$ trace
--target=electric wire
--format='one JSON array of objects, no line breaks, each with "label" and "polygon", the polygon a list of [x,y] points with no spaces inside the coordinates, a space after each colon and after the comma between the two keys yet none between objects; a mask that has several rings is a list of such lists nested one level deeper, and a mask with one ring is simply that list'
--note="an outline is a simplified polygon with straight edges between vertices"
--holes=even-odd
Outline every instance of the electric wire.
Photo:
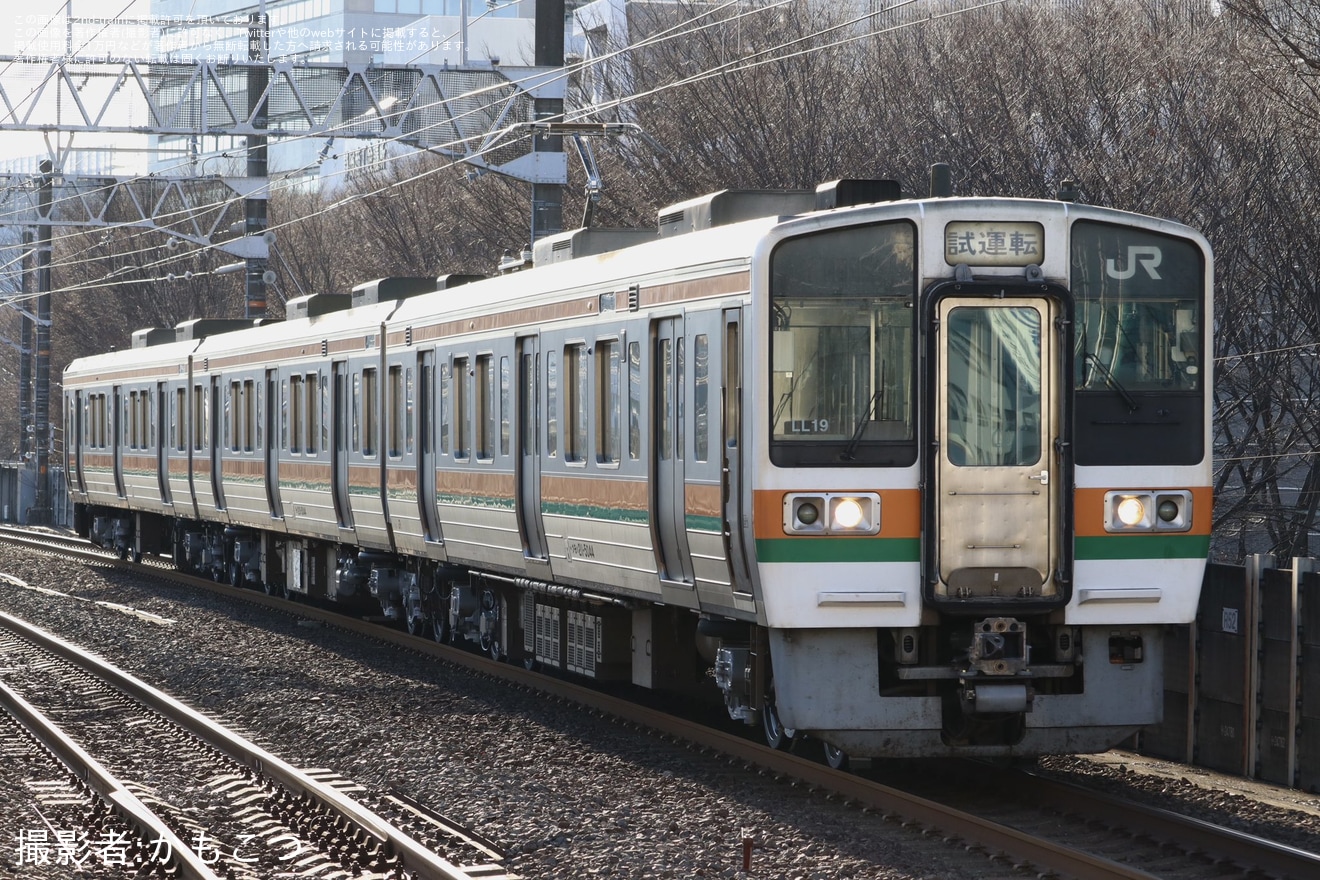
[{"label": "electric wire", "polygon": [[[695,32],[688,21],[616,51],[607,56],[593,60],[592,64],[599,64],[619,54],[666,39],[670,39],[690,35]],[[426,105],[420,105],[400,112],[414,113],[432,107],[445,105],[451,102],[470,99],[488,92],[507,92],[511,86],[517,86],[528,80],[513,80],[475,90]],[[486,133],[442,144],[433,145],[427,152],[434,152],[443,148],[460,146],[473,141],[488,139],[490,149],[508,146],[508,141],[500,141],[500,137],[518,126],[508,126],[503,132]],[[221,201],[207,204],[195,205],[171,214],[158,214],[153,216],[153,220],[169,220],[175,217],[183,218],[193,216],[200,212],[234,204],[239,202],[246,196],[234,196]],[[796,0],[780,0],[780,2],[748,11],[741,12],[729,19],[721,19],[709,24],[700,26],[697,30],[728,24],[748,15],[785,5]],[[139,221],[129,221],[121,224],[110,224],[95,227],[85,231],[68,234],[61,237],[61,242],[80,235],[91,235],[101,230],[123,227],[152,229],[154,227],[143,227]],[[465,113],[450,117],[433,124],[437,126],[443,126],[462,119],[470,115],[489,111],[494,103],[474,107]],[[341,135],[313,134],[284,139],[283,143],[290,143],[302,139],[310,139],[319,140],[325,137],[333,138]],[[367,164],[362,170],[367,170],[387,164],[394,160],[391,156]],[[117,181],[115,186],[127,185],[137,180],[154,178],[160,180],[159,173],[152,175],[145,175],[125,181]],[[265,186],[254,192],[278,192],[277,180],[271,179]],[[312,163],[284,174],[285,179],[296,178],[304,171],[312,167]],[[64,197],[69,200],[75,200],[97,193],[96,189]],[[72,264],[64,258],[52,263],[52,268],[68,268]],[[411,132],[409,135],[383,139],[386,144],[416,135]],[[452,162],[448,165],[436,168],[431,173],[442,171],[454,166],[458,162]],[[566,70],[555,77],[557,79],[571,75],[572,71]],[[736,4],[736,0],[730,0],[719,9]],[[323,180],[334,178],[337,174],[323,175]],[[0,265],[0,269],[13,265],[16,261]],[[464,156],[459,162],[467,161],[474,156]],[[188,163],[187,159],[174,167],[180,167]],[[168,235],[167,231],[156,226],[157,230]],[[478,157],[487,151],[483,150],[477,153]],[[542,82],[546,80],[542,77],[535,77]],[[119,256],[132,256],[132,252]],[[127,281],[123,283],[139,283],[136,281]],[[199,245],[203,249],[207,249],[207,245]],[[353,133],[349,133],[348,138],[353,138]],[[51,206],[53,211],[57,203],[61,200]],[[180,259],[189,255],[181,254]],[[0,213],[0,221],[5,216]],[[235,150],[240,153],[247,150]],[[342,174],[352,173],[346,170]],[[349,120],[347,125],[356,120]],[[429,126],[419,130],[426,130]]]},{"label": "electric wire", "polygon": [[[368,192],[357,193],[341,199],[310,215],[304,215],[270,228],[273,230],[324,214],[358,200],[371,197],[390,189],[395,189],[421,178],[447,170],[465,161],[470,157],[465,158],[429,169],[398,181],[394,181],[384,186]],[[672,39],[681,36],[689,35],[693,32],[692,28],[681,29],[676,26],[658,35],[654,35],[635,44],[631,44],[599,58],[593,59],[592,64],[599,64],[622,53],[633,51],[642,46],[656,42],[661,39]],[[58,288],[53,292],[63,292],[101,286],[113,286],[139,284],[151,279],[130,279],[119,282],[96,282],[90,281],[75,285]],[[781,0],[781,2],[746,12],[741,12],[731,19],[721,19],[706,25],[702,25],[700,29],[719,26],[724,26],[747,15],[789,4],[790,0]],[[175,255],[138,268],[139,271],[166,264],[172,261],[187,258],[200,251],[194,251],[183,254]],[[646,96],[654,95],[672,88],[677,88],[687,84],[702,74],[698,74],[691,77],[677,81],[667,86],[651,90]],[[216,207],[238,201],[236,198],[201,206],[194,206],[181,214],[192,214],[198,211]],[[498,88],[503,89],[508,87],[503,83],[498,86],[473,91],[448,100],[455,100],[466,99],[472,95]],[[489,149],[507,146],[509,142],[495,138],[490,141]],[[797,44],[814,35],[808,35],[780,44],[785,46]],[[839,25],[830,25],[816,33],[827,33],[838,29]],[[892,29],[887,28],[882,30],[869,32],[860,36],[866,36],[870,34],[880,34]],[[200,250],[215,249],[216,245],[205,246],[201,245]],[[59,261],[59,266],[67,268],[70,264],[64,261]],[[387,159],[373,164],[373,167],[391,161]],[[914,1],[906,0],[907,1],[896,5],[892,9]],[[771,47],[761,53],[773,52],[776,47]],[[868,15],[859,17],[855,22],[873,16]],[[614,102],[615,106],[627,103],[627,101]],[[505,131],[511,131],[518,126],[509,126]],[[129,223],[124,226],[137,226],[137,223]],[[314,139],[319,139],[325,135],[316,135]],[[570,75],[568,70],[560,76]],[[121,256],[132,256],[131,252]],[[481,107],[473,112],[481,112]],[[299,169],[292,174],[298,173],[303,169]],[[472,140],[479,139],[474,137],[466,140]],[[524,139],[532,135],[523,135]],[[726,2],[725,6],[734,5]],[[89,234],[97,231],[92,229]],[[274,186],[273,182],[267,186]],[[62,240],[71,236],[64,236]],[[793,53],[797,55],[805,53]],[[96,227],[102,229],[107,227]]]}]

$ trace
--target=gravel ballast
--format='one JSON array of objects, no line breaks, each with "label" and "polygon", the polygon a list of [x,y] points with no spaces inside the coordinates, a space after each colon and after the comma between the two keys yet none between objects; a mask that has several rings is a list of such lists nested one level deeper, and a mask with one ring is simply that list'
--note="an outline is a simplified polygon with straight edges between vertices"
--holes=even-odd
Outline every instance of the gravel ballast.
[{"label": "gravel ballast", "polygon": [[[0,546],[0,571],[63,596],[0,583],[0,608],[92,650],[176,697],[222,720],[285,759],[306,768],[328,768],[369,788],[402,793],[472,828],[508,853],[510,872],[526,878],[593,877],[665,878],[750,876],[742,870],[744,837],[754,838],[753,876],[811,880],[1015,876],[1011,869],[858,809],[558,702],[546,699],[429,658],[329,627],[126,573]],[[1317,848],[1320,820],[1298,797],[1298,810],[1275,803],[1135,771],[1124,764],[1049,758],[1042,766],[1067,777],[1101,781],[1111,793],[1145,799],[1216,822],[1231,814],[1254,833],[1276,832],[1297,845]],[[25,784],[0,772],[0,872],[15,870],[17,834],[34,822]],[[161,625],[94,603],[98,600],[125,605],[176,621]]]}]

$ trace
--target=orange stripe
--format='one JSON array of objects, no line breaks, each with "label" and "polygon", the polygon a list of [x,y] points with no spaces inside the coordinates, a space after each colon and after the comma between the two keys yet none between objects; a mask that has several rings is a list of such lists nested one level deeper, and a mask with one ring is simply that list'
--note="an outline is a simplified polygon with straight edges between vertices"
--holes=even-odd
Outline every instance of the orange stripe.
[{"label": "orange stripe", "polygon": [[475,470],[445,469],[437,469],[435,477],[437,491],[447,494],[481,498],[513,499],[515,492],[514,474],[507,472],[487,472]]},{"label": "orange stripe", "polygon": [[632,478],[609,479],[550,474],[541,476],[541,493],[543,503],[593,506],[624,510],[645,511],[649,509],[649,498],[647,483],[643,480]]}]

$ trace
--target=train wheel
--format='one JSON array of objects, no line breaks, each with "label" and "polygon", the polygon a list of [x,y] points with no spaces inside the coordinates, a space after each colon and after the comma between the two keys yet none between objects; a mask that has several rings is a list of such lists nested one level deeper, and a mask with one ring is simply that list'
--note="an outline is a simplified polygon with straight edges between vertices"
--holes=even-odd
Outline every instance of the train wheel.
[{"label": "train wheel", "polygon": [[419,613],[415,615],[409,614],[405,621],[406,630],[411,635],[420,637],[424,637],[427,624],[425,617]]},{"label": "train wheel", "polygon": [[432,616],[431,634],[434,641],[441,644],[446,644],[451,642],[451,635],[447,620],[447,616],[443,613]]},{"label": "train wheel", "polygon": [[773,681],[771,681],[764,699],[762,713],[763,729],[766,742],[772,749],[785,750],[790,748],[796,735],[796,730],[784,726],[779,716],[775,702]]},{"label": "train wheel", "polygon": [[280,584],[273,582],[264,582],[262,586],[265,593],[271,596],[283,598],[287,598],[287,593],[284,587]]},{"label": "train wheel", "polygon": [[499,661],[503,653],[499,641],[491,635],[483,635],[480,643],[482,649],[492,660]]},{"label": "train wheel", "polygon": [[843,770],[847,768],[848,762],[847,753],[829,743],[822,743],[827,765],[836,770]]},{"label": "train wheel", "polygon": [[242,570],[236,561],[230,561],[228,568],[228,582],[231,587],[238,588],[243,586]]},{"label": "train wheel", "polygon": [[143,555],[141,550],[135,548],[131,552],[131,556],[132,562],[136,564],[140,564],[142,560]]}]

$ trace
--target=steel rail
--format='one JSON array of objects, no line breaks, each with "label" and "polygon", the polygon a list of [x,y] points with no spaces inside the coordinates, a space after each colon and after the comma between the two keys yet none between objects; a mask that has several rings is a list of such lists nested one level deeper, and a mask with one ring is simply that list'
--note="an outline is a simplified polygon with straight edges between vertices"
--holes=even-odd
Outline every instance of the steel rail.
[{"label": "steel rail", "polygon": [[[154,574],[203,587],[218,594],[393,643],[623,720],[700,747],[716,750],[732,758],[840,796],[886,814],[934,828],[1017,863],[1081,880],[1152,880],[1155,876],[1132,866],[1082,852],[918,796],[738,737],[598,692],[590,688],[492,660],[482,655],[303,603],[292,601],[170,570]],[[1167,820],[1180,822],[1176,837],[1198,849],[1282,876],[1303,877],[1320,876],[1320,856],[1251,835],[1163,811]],[[1139,811],[1153,809],[1111,798],[1108,806],[1100,807],[1101,794],[1079,787],[1053,804],[1074,812],[1086,809],[1080,798],[1097,804],[1097,814],[1126,815],[1126,826]],[[92,545],[87,545],[97,562],[133,569],[133,564],[107,556]],[[10,530],[0,530],[6,540]]]},{"label": "steel rail", "polygon": [[74,774],[82,780],[128,822],[138,829],[144,840],[150,843],[162,842],[169,846],[172,863],[186,880],[221,880],[196,851],[177,837],[171,829],[118,779],[40,712],[4,683],[0,681],[0,705]]},{"label": "steel rail", "polygon": [[1142,834],[1192,846],[1195,851],[1242,866],[1263,871],[1272,877],[1312,878],[1320,876],[1320,855],[1160,808],[1128,801],[1064,781],[1050,778],[1033,771],[1004,772],[998,769],[978,765],[978,773],[983,776],[1000,774],[1003,784],[1010,784],[1022,790],[1024,780],[1030,785],[1025,797],[1034,803],[1046,803],[1060,810],[1081,811],[1114,827],[1139,829]]},{"label": "steel rail", "polygon": [[0,612],[0,625],[86,670],[160,713],[238,762],[344,817],[373,836],[399,858],[403,869],[421,880],[473,880],[470,873],[437,855],[369,809],[331,787],[317,781],[275,755],[215,724],[204,716],[133,676],[106,663],[97,657],[7,613]]}]

